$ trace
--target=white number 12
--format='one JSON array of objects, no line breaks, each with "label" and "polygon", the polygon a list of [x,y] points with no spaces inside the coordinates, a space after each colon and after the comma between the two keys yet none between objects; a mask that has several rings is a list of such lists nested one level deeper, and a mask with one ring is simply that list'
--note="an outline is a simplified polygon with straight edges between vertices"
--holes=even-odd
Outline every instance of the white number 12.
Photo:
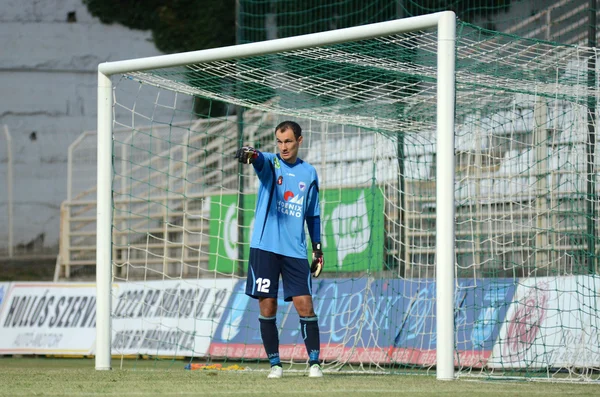
[{"label": "white number 12", "polygon": [[270,284],[270,279],[267,279],[259,278],[256,280],[257,288],[258,292],[268,293],[271,282]]}]

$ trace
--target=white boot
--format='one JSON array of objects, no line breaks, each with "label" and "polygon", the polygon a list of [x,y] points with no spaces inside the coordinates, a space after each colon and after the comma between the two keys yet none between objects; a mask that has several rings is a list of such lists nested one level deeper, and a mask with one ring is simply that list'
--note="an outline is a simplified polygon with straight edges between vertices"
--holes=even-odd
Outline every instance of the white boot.
[{"label": "white boot", "polygon": [[310,367],[309,372],[309,377],[323,377],[323,373],[320,365],[318,364],[314,364]]},{"label": "white boot", "polygon": [[268,376],[268,378],[282,378],[283,374],[283,371],[281,366],[275,365],[276,366],[272,366],[270,372]]}]

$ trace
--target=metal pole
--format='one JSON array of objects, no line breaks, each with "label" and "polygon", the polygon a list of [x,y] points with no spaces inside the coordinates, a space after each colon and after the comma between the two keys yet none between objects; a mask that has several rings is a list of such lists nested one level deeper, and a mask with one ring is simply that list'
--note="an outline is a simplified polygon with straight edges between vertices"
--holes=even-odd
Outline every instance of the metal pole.
[{"label": "metal pole", "polygon": [[12,139],[7,125],[4,125],[4,132],[6,137],[7,149],[7,204],[8,222],[7,226],[8,230],[8,257],[11,258],[13,257],[14,242],[13,239],[13,172],[12,149]]},{"label": "metal pole", "polygon": [[534,174],[537,179],[535,183],[535,206],[537,215],[536,220],[536,225],[538,232],[535,237],[535,257],[534,257],[536,269],[550,269],[548,245],[549,247],[548,228],[548,204],[547,199],[548,191],[547,180],[546,176],[549,168],[547,140],[548,142],[547,121],[547,104],[543,98],[538,97],[535,104],[534,111],[534,132],[533,136],[535,152]]},{"label": "metal pole", "polygon": [[[397,220],[399,227],[399,234],[398,239],[399,243],[398,258],[398,275],[402,277],[406,277],[406,270],[408,266],[408,262],[406,260],[407,249],[408,249],[406,242],[406,201],[405,160],[405,154],[404,150],[405,142],[405,136],[403,132],[400,132],[397,143],[397,156],[399,170],[398,175],[398,184],[399,190],[397,206],[399,207]],[[398,20],[404,17],[403,8],[400,1],[397,1],[396,6],[396,16]],[[400,273],[402,269],[404,269],[404,274]]]},{"label": "metal pole", "polygon": [[438,29],[438,50],[437,111],[437,144],[436,191],[436,327],[437,339],[436,376],[438,380],[454,380],[454,303],[455,233],[455,188],[454,184],[455,162],[454,123],[455,101],[455,34],[456,21],[454,13],[449,12],[440,17]]},{"label": "metal pole", "polygon": [[405,196],[406,192],[405,169],[405,154],[404,150],[405,140],[405,134],[400,131],[397,141],[397,160],[399,169],[398,172],[398,185],[399,189],[397,207],[398,205],[398,219],[397,219],[399,230],[398,240],[399,244],[398,257],[398,275],[402,277],[406,277],[407,264],[405,258],[407,247],[405,239],[406,237],[406,200]]},{"label": "metal pole", "polygon": [[[238,253],[236,274],[240,277],[244,275],[244,264],[243,260],[244,256],[244,176],[244,165],[238,162],[238,179],[239,183],[237,211],[237,243]],[[244,146],[244,131],[243,116],[244,108],[241,106],[236,106],[237,134],[238,147]],[[236,44],[240,44],[242,40],[241,17],[241,5],[240,0],[236,0]],[[236,91],[240,89],[237,83],[236,83]]]},{"label": "metal pole", "polygon": [[596,46],[596,0],[589,0],[588,47],[591,49],[588,58],[588,85],[590,92],[587,99],[588,105],[587,119],[588,127],[588,136],[586,148],[587,158],[587,202],[587,230],[588,242],[587,246],[588,266],[589,273],[595,274],[596,270],[596,252],[595,245],[597,236],[596,227],[596,204],[597,200],[596,187],[595,162],[595,145],[596,139],[595,124],[596,102],[595,94],[596,76],[596,57],[594,49]]},{"label": "metal pole", "polygon": [[98,116],[97,139],[98,145],[97,150],[98,156],[97,187],[96,276],[97,295],[96,300],[96,349],[95,364],[96,370],[111,370],[111,294],[112,272],[112,178],[113,174],[112,161],[113,152],[112,145],[112,122],[113,118],[112,99],[112,84],[109,76],[98,72]]},{"label": "metal pole", "polygon": [[98,70],[107,75],[119,74],[134,71],[141,71],[162,68],[181,66],[191,63],[199,63],[247,58],[253,56],[262,55],[328,45],[385,36],[402,32],[416,31],[436,26],[441,17],[448,11],[366,25],[357,26],[324,32],[244,44],[175,54],[171,54],[120,61],[101,63]]}]

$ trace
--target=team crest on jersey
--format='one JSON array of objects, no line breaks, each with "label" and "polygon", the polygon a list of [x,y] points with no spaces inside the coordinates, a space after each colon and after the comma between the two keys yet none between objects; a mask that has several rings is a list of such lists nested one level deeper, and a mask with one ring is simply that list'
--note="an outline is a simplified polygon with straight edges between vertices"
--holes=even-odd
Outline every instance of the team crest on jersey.
[{"label": "team crest on jersey", "polygon": [[279,169],[280,167],[280,163],[277,157],[274,157],[274,164],[276,169]]},{"label": "team crest on jersey", "polygon": [[277,180],[277,184],[280,185],[282,185],[283,179],[282,175],[281,177],[280,175]]},{"label": "team crest on jersey", "polygon": [[298,186],[299,186],[300,191],[304,191],[306,188],[306,183],[301,181]]}]

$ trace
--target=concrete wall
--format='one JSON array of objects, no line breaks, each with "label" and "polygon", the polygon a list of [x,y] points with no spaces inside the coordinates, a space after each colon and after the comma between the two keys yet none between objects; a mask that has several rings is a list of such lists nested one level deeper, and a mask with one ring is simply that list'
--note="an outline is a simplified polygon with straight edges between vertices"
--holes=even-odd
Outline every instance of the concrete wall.
[{"label": "concrete wall", "polygon": [[[14,245],[23,250],[26,246],[35,251],[58,252],[60,205],[66,198],[67,184],[67,148],[83,131],[96,129],[96,72],[98,63],[160,54],[154,45],[149,32],[130,30],[119,25],[105,25],[90,15],[81,0],[1,0],[0,13],[0,133],[0,258],[7,252],[8,229],[7,224],[7,144],[1,125],[7,125],[12,137],[13,177],[13,223]],[[69,12],[75,14],[76,22],[67,22]]]}]

